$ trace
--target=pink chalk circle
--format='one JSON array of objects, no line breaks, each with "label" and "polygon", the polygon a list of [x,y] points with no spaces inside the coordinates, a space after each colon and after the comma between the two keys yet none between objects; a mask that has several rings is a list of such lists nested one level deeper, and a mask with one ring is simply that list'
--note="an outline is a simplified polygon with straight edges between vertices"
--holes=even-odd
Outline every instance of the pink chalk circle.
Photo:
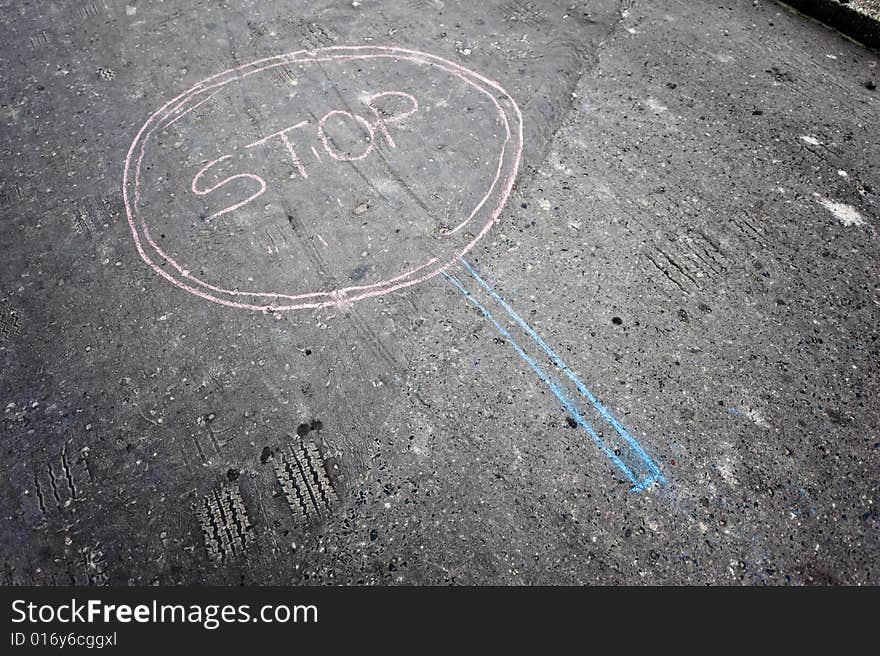
[{"label": "pink chalk circle", "polygon": [[[498,220],[511,192],[522,156],[523,142],[522,114],[514,101],[498,83],[451,61],[430,54],[397,47],[351,46],[297,51],[252,62],[206,78],[158,108],[136,134],[125,159],[122,188],[127,218],[138,254],[157,274],[178,288],[211,302],[242,309],[275,312],[345,306],[364,299],[378,297],[425,281],[441,273],[472,248]],[[222,283],[224,269],[205,276],[194,254],[181,247],[170,246],[163,233],[157,239],[157,212],[146,196],[156,195],[157,182],[144,183],[145,158],[162,144],[155,136],[171,129],[179,130],[217,94],[225,93],[248,80],[282,67],[357,67],[369,65],[384,67],[378,71],[393,81],[399,67],[416,66],[421,80],[430,74],[433,81],[446,79],[464,86],[494,110],[492,143],[478,149],[498,159],[485,162],[489,189],[477,192],[478,202],[468,206],[418,252],[419,261],[398,262],[392,272],[381,271],[382,280],[332,289],[294,288],[300,279],[295,276],[281,281],[288,287],[272,290],[273,282],[247,279],[252,291]],[[244,139],[240,148],[231,146],[237,153],[254,153],[258,147],[275,148],[274,157],[286,149],[296,172],[289,175],[302,183],[319,184],[304,169],[313,162],[336,162],[336,166],[357,166],[368,156],[379,156],[379,140],[385,149],[399,148],[390,133],[423,110],[408,88],[364,89],[365,119],[343,107],[330,107],[308,120],[258,138]],[[224,201],[227,206],[201,218],[207,226],[229,226],[230,235],[243,219],[242,207],[262,204],[268,181],[255,173],[228,169],[232,155],[209,155],[180,173],[186,190],[196,201],[234,189],[237,195]],[[337,148],[324,132],[325,123],[341,120],[358,129],[367,139],[362,151],[348,153]],[[372,103],[378,99],[397,99],[407,107],[397,116],[383,116]],[[317,129],[317,150],[293,144],[301,126]],[[154,202],[170,216],[183,195],[171,193]],[[454,170],[464,180],[475,180],[473,172],[463,165]],[[463,134],[462,142],[480,140],[475,134]],[[234,265],[229,267],[228,275],[236,273]]]}]

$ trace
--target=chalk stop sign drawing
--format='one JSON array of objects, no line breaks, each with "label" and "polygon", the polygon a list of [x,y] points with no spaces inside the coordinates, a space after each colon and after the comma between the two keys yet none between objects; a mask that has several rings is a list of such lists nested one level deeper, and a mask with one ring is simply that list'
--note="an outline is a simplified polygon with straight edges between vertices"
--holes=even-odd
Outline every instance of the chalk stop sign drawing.
[{"label": "chalk stop sign drawing", "polygon": [[[244,310],[276,312],[345,306],[421,283],[441,273],[500,332],[637,491],[665,479],[635,439],[591,393],[563,360],[463,258],[498,220],[513,186],[523,150],[522,114],[513,99],[498,83],[444,58],[398,47],[334,47],[289,53],[260,60],[211,76],[164,104],[149,117],[132,142],[125,161],[122,192],[134,243],[141,258],[160,276],[177,287],[210,302]],[[327,258],[281,257],[277,240],[292,230],[320,245]],[[554,375],[526,351],[488,308],[493,304],[554,364]],[[595,430],[589,412],[612,430]],[[333,261],[335,272],[322,271],[321,261]],[[453,271],[474,281],[470,291]]]},{"label": "chalk stop sign drawing", "polygon": [[[479,240],[497,219],[510,192],[522,150],[522,125],[518,108],[499,85],[456,64],[431,55],[396,48],[338,47],[292,53],[257,61],[208,78],[160,107],[140,130],[129,151],[124,176],[125,205],[138,253],[157,273],[182,289],[214,302],[245,309],[281,311],[332,306],[386,294],[437,275]],[[349,284],[332,290],[306,257],[296,261],[271,257],[262,244],[273,226],[290,230],[290,220],[323,242],[336,261],[350,263]],[[289,83],[279,84],[277,70],[284,70]],[[356,212],[364,204],[372,210],[360,219]]]}]

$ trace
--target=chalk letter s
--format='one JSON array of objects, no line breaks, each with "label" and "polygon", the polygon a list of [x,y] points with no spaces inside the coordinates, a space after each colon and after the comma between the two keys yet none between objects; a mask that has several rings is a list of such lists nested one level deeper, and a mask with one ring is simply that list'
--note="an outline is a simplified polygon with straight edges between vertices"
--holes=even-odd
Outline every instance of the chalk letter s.
[{"label": "chalk letter s", "polygon": [[191,188],[192,192],[198,195],[203,196],[216,190],[226,184],[238,179],[251,179],[255,181],[260,185],[260,189],[255,193],[243,201],[223,209],[207,217],[205,221],[210,221],[222,215],[232,211],[246,204],[262,195],[266,190],[267,186],[265,181],[260,177],[254,174],[248,173],[244,173],[233,175],[206,189],[198,189],[197,184],[200,178],[208,169],[221,162],[232,157],[231,155],[226,155],[210,162],[197,172],[192,181]]}]

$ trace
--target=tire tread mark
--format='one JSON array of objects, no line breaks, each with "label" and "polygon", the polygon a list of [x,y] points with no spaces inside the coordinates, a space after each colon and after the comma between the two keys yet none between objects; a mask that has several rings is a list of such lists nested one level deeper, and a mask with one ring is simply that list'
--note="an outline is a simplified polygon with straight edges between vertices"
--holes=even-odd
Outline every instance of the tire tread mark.
[{"label": "tire tread mark", "polygon": [[247,547],[253,540],[252,529],[241,493],[238,489],[223,485],[213,490],[202,499],[196,513],[201,527],[209,559],[222,562],[237,556],[243,556]]},{"label": "tire tread mark", "polygon": [[326,472],[323,459],[317,446],[312,441],[289,446],[285,453],[281,454],[275,465],[275,471],[285,497],[296,518],[303,521],[317,520],[333,509],[339,500]]},{"label": "tire tread mark", "polygon": [[311,473],[314,483],[320,494],[327,510],[331,510],[338,499],[326,473],[323,460],[315,444],[309,442],[302,445],[305,460]]},{"label": "tire tread mark", "polygon": [[671,275],[667,267],[661,264],[649,253],[644,253],[645,257],[660,271],[664,274],[664,276],[683,292],[686,296],[690,294],[685,287],[675,278]]},{"label": "tire tread mark", "polygon": [[42,487],[39,480],[39,476],[36,470],[34,470],[34,475],[35,491],[38,502],[39,507],[41,512],[44,517],[47,513],[45,502],[45,498],[43,492]]},{"label": "tire tread mark", "polygon": [[298,470],[300,476],[299,477],[302,481],[315,514],[318,516],[322,515],[321,505],[319,502],[319,493],[317,496],[313,488],[313,483],[310,484],[306,467],[302,464],[302,456],[297,455],[295,448],[290,447],[289,452],[292,457],[292,461]]},{"label": "tire tread mark", "polygon": [[78,497],[78,493],[70,467],[66,457],[66,445],[63,445],[61,452],[61,462],[64,473],[71,495],[71,499],[76,500]]},{"label": "tire tread mark", "polygon": [[298,469],[292,468],[289,460],[284,454],[280,454],[278,459],[275,465],[276,475],[280,483],[286,499],[296,519],[304,521],[309,520],[310,516],[309,507],[307,499],[298,478]]},{"label": "tire tread mark", "polygon": [[696,287],[699,289],[699,285],[697,281],[688,271],[686,267],[681,265],[663,250],[658,249],[659,253],[676,269]]},{"label": "tire tread mark", "polygon": [[57,480],[53,469],[51,463],[47,463],[47,469],[50,483],[52,490],[53,496],[59,509],[63,509],[63,505],[58,489]]}]

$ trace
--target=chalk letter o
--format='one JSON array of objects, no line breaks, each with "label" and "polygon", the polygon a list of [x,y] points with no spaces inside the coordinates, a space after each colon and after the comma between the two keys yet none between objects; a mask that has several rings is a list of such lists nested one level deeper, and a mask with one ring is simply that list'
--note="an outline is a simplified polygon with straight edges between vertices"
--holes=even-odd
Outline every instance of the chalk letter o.
[{"label": "chalk letter o", "polygon": [[[318,134],[328,155],[339,161],[355,161],[363,159],[369,155],[373,148],[374,131],[372,126],[363,118],[352,113],[340,110],[333,110],[325,115],[319,122],[318,127]],[[331,145],[323,127],[326,121],[333,116],[338,114],[347,116],[360,123],[369,133],[369,142],[367,148],[361,155],[355,156],[350,156],[343,153],[337,153]]]}]

